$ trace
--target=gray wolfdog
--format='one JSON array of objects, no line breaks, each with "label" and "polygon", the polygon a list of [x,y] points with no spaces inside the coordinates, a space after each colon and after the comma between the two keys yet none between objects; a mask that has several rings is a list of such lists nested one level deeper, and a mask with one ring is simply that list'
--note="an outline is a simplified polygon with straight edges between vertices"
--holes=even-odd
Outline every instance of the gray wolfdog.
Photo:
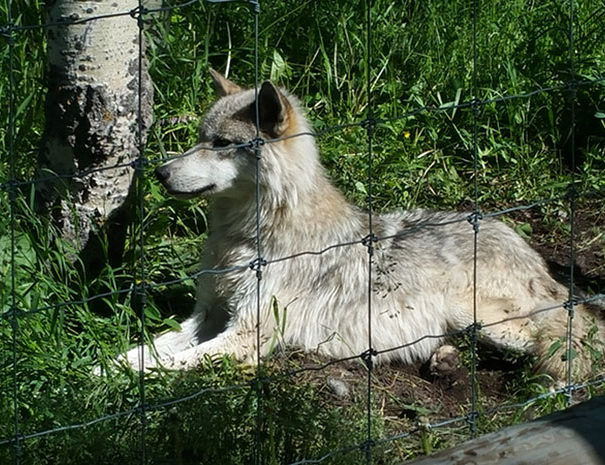
[{"label": "gray wolfdog", "polygon": [[[235,271],[200,275],[197,286],[197,302],[192,316],[183,323],[181,329],[155,338],[156,357],[146,351],[145,364],[148,368],[158,363],[170,368],[186,368],[198,364],[206,355],[229,354],[248,363],[268,354],[275,345],[298,348],[336,358],[361,354],[368,349],[368,249],[360,240],[368,234],[368,215],[348,202],[326,177],[310,127],[296,98],[267,80],[254,95],[211,69],[220,98],[209,111],[200,129],[201,142],[182,156],[157,168],[156,175],[171,195],[210,197],[209,232],[202,260],[203,269],[220,270],[236,267]],[[474,233],[467,214],[413,210],[373,216],[373,229],[375,236],[372,271],[372,344],[378,361],[400,360],[406,363],[428,360],[444,341],[445,337],[421,337],[462,330],[472,324],[474,307],[482,326],[479,337],[500,348],[536,354],[541,370],[563,380],[567,367],[560,354],[550,355],[552,344],[565,337],[568,313],[562,306],[570,291],[551,277],[544,260],[509,227],[494,219],[481,219],[478,237],[476,295],[473,274]],[[590,333],[602,341],[605,332],[596,310],[576,305],[572,346],[578,354],[573,365],[578,376],[586,375],[591,367],[583,339]],[[253,262],[256,257],[256,157],[253,149],[245,143],[256,138],[256,108],[263,139],[279,139],[262,144],[259,173],[261,253],[268,262],[262,269],[260,285],[260,321],[257,327],[257,276],[253,270],[238,266]],[[138,367],[138,354],[136,348],[125,354],[129,362]],[[320,254],[302,254],[290,260],[275,260],[307,251],[325,251]],[[345,247],[329,247],[348,242],[357,242]]]}]

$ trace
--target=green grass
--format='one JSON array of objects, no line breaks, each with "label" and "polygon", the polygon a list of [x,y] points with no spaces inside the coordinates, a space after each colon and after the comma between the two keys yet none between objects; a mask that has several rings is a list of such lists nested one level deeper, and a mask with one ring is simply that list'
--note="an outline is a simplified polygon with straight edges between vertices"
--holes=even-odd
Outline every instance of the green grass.
[{"label": "green grass", "polygon": [[[550,0],[531,4],[520,0],[478,2],[477,73],[473,72],[472,13],[468,2],[450,1],[402,2],[374,1],[370,74],[373,113],[383,121],[376,129],[373,150],[373,193],[377,210],[422,207],[455,209],[469,208],[474,199],[474,150],[477,146],[479,204],[490,211],[566,194],[570,178],[570,93],[559,87],[569,80],[568,2]],[[31,191],[26,185],[13,204],[15,253],[13,262],[9,193],[0,193],[0,276],[0,438],[12,436],[15,392],[20,432],[27,434],[86,421],[137,407],[141,395],[138,377],[124,369],[108,377],[90,376],[92,366],[105,365],[139,339],[139,326],[128,291],[137,275],[139,226],[132,225],[122,266],[104,266],[97,276],[86,276],[70,259],[73,253],[48,222],[32,213]],[[211,388],[191,401],[149,412],[146,434],[148,463],[252,463],[257,445],[267,463],[286,463],[302,457],[313,458],[365,440],[365,398],[359,394],[344,406],[330,398],[321,382],[280,378],[262,386],[262,405],[258,406],[253,371],[225,359],[206,364],[190,373],[156,373],[146,376],[145,393],[149,405]],[[368,108],[364,1],[304,0],[300,2],[266,2],[261,5],[259,54],[261,79],[271,78],[301,97],[316,130],[364,119]],[[156,92],[155,120],[189,116],[190,122],[152,127],[146,155],[153,160],[180,152],[195,143],[198,117],[215,99],[207,72],[209,65],[223,71],[230,59],[231,78],[247,86],[254,81],[252,17],[246,4],[201,4],[160,17],[149,30],[149,59]],[[146,335],[171,328],[193,307],[195,285],[185,278],[197,270],[197,257],[206,231],[205,204],[168,198],[150,174],[145,179],[145,271],[150,284],[183,278],[179,285],[154,287],[148,295]],[[64,431],[21,442],[21,463],[132,463],[141,455],[141,424],[136,412],[79,429]],[[32,178],[44,123],[45,41],[42,29],[14,34],[14,168],[17,179]],[[576,110],[577,182],[582,190],[604,191],[605,185],[605,82],[578,88]],[[367,195],[367,141],[363,128],[326,133],[318,141],[331,176],[351,201],[363,206]],[[602,78],[605,69],[604,8],[598,1],[582,1],[576,5],[574,66],[579,80]],[[454,444],[468,436],[465,424],[425,432],[375,448],[374,458],[390,463]],[[0,95],[4,104],[0,113],[0,184],[9,179],[9,49],[6,41],[0,43]],[[527,409],[539,415],[564,405],[561,396],[537,401],[527,408],[482,418],[479,430],[489,431],[527,418]],[[415,429],[417,424],[383,415],[377,399],[373,407],[373,434],[376,438]],[[511,403],[545,392],[526,368],[510,388]],[[12,5],[17,24],[35,24],[43,18],[41,1],[19,0]],[[475,119],[471,109],[447,109],[447,105],[478,99],[498,99],[553,86],[558,90],[479,106]],[[546,224],[563,229],[559,215],[563,201],[540,207]],[[335,455],[323,463],[356,463],[364,454],[359,449]],[[0,463],[14,463],[14,447],[0,444]],[[10,314],[13,305],[23,312],[13,327]],[[440,109],[398,118],[425,106]],[[519,231],[531,237],[531,225],[519,224]],[[594,225],[593,239],[605,230],[603,223]],[[6,5],[1,5],[0,23],[7,21]],[[70,300],[80,303],[52,307]]]}]

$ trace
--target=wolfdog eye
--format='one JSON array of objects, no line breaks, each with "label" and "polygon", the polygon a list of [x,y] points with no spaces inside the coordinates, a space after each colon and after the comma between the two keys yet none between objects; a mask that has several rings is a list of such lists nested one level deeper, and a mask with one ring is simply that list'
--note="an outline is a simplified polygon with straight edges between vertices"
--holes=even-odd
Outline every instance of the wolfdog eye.
[{"label": "wolfdog eye", "polygon": [[229,140],[221,137],[219,137],[213,140],[213,147],[215,148],[226,147],[232,144],[232,141]]}]

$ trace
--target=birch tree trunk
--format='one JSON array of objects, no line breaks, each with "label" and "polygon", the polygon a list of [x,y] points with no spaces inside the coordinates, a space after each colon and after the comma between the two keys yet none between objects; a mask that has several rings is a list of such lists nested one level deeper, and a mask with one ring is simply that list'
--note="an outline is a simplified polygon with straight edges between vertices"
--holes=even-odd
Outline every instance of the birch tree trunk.
[{"label": "birch tree trunk", "polygon": [[[40,151],[39,176],[45,179],[54,174],[65,175],[38,185],[36,191],[37,206],[44,212],[51,215],[63,238],[73,244],[75,253],[81,253],[89,243],[94,232],[106,228],[115,220],[123,224],[134,172],[133,167],[124,165],[136,159],[146,140],[147,132],[152,120],[153,89],[144,59],[141,75],[141,132],[139,136],[139,30],[137,20],[130,15],[111,17],[74,23],[90,17],[119,13],[136,9],[139,0],[93,0],[89,1],[57,0],[47,3],[47,20],[51,23],[67,22],[68,25],[48,27],[48,90],[46,102],[46,124]],[[113,229],[110,237],[116,239]]]}]

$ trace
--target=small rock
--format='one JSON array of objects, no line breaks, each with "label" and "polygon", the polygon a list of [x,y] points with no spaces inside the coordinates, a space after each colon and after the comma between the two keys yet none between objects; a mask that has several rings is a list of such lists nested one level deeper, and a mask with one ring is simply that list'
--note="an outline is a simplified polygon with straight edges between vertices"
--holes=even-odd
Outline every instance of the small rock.
[{"label": "small rock", "polygon": [[350,394],[350,389],[347,383],[339,379],[332,377],[327,378],[327,384],[330,389],[335,396],[339,399],[345,399],[349,398]]},{"label": "small rock", "polygon": [[443,345],[436,350],[431,357],[430,362],[430,373],[435,376],[442,376],[450,374],[459,368],[460,364],[459,355],[459,351],[454,346],[448,345]]}]

